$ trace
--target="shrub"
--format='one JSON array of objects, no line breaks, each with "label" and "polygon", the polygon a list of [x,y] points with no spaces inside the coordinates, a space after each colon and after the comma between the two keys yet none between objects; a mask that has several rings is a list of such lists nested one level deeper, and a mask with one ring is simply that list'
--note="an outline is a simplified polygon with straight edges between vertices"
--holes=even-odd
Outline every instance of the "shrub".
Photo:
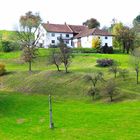
[{"label": "shrub", "polygon": [[1,43],[2,47],[2,51],[5,52],[9,52],[13,50],[12,46],[10,41],[2,41]]},{"label": "shrub", "polygon": [[114,78],[116,78],[117,74],[119,71],[118,63],[116,62],[109,68],[109,72],[114,73]]},{"label": "shrub", "polygon": [[47,47],[50,48],[58,48],[58,46],[57,45],[53,45],[51,44]]},{"label": "shrub", "polygon": [[112,66],[114,62],[113,59],[99,59],[95,62],[100,66],[103,67]]},{"label": "shrub", "polygon": [[128,77],[128,70],[126,69],[119,69],[119,74],[123,79],[123,80],[127,79],[125,78]]},{"label": "shrub", "polygon": [[1,51],[6,52],[8,52],[16,50],[20,50],[20,47],[18,43],[10,41],[1,41]]},{"label": "shrub", "polygon": [[114,53],[113,48],[114,47],[108,47],[107,49],[107,53],[110,54]]},{"label": "shrub", "polygon": [[101,40],[97,37],[93,37],[92,40],[92,48],[96,48],[101,46]]},{"label": "shrub", "polygon": [[112,54],[113,52],[113,47],[104,46],[100,49],[101,53],[103,53]]},{"label": "shrub", "polygon": [[111,102],[114,101],[114,96],[118,94],[117,84],[115,80],[113,79],[109,79],[106,84],[103,90],[104,93],[108,96],[109,96]]},{"label": "shrub", "polygon": [[96,53],[97,51],[97,49],[95,48],[72,48],[72,52],[75,53]]},{"label": "shrub", "polygon": [[5,65],[4,64],[0,64],[0,75],[2,75],[6,72],[5,67]]}]

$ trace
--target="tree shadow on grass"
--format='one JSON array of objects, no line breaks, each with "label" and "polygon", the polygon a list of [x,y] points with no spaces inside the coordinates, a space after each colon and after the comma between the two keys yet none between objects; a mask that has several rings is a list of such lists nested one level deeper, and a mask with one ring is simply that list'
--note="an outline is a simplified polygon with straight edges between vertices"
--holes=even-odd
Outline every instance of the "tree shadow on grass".
[{"label": "tree shadow on grass", "polygon": [[34,102],[31,102],[32,99],[33,98],[27,95],[21,95],[20,93],[10,92],[0,91],[0,117],[11,117],[19,115],[17,116],[23,116],[23,115],[31,113],[31,112],[33,109],[32,107],[36,105],[36,102],[32,101]]},{"label": "tree shadow on grass", "polygon": [[16,110],[14,107],[16,103],[16,99],[15,101],[14,98],[10,97],[11,96],[5,93],[0,93],[0,117],[2,117],[7,116],[5,117],[9,116],[14,115],[14,111],[12,110]]},{"label": "tree shadow on grass", "polygon": [[7,72],[2,76],[7,75],[11,75],[17,73],[14,71],[9,71]]}]

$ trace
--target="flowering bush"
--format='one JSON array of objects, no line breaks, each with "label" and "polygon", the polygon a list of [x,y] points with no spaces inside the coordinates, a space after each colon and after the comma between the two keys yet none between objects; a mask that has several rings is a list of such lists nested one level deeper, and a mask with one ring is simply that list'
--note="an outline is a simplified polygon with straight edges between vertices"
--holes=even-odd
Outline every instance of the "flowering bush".
[{"label": "flowering bush", "polygon": [[99,66],[104,67],[108,66],[112,66],[114,62],[113,59],[98,59],[96,62]]}]

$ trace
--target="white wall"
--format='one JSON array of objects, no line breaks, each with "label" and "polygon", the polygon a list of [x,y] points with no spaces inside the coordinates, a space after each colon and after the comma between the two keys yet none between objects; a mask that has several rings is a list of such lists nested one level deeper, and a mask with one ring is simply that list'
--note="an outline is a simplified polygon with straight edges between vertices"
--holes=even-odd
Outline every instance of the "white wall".
[{"label": "white wall", "polygon": [[[38,32],[40,36],[39,39],[39,41],[38,42],[44,46],[41,47],[47,48],[49,48],[47,47],[51,44],[52,45],[57,45],[59,42],[58,38],[61,36],[63,37],[61,38],[70,42],[67,45],[67,46],[72,47],[73,47],[71,44],[72,44],[71,41],[72,36],[73,38],[73,34],[71,33],[55,33],[54,32],[55,36],[52,36],[52,32],[47,32],[42,25],[40,25],[37,30],[35,34],[35,37],[37,37]],[[92,41],[93,35],[89,35],[91,36],[82,37],[81,40],[81,46],[84,48],[92,48]],[[100,37],[101,42],[101,46],[102,46],[106,45],[104,44],[107,43],[109,47],[113,46],[112,43],[112,36],[107,36],[107,39],[105,39],[105,36],[93,36],[96,37]],[[74,39],[73,42],[74,43],[74,47],[75,47],[79,47],[77,45],[78,39]],[[66,34],[69,34],[69,37],[66,37]],[[54,42],[56,43],[52,43],[52,40],[56,41]]]},{"label": "white wall", "polygon": [[111,47],[113,46],[112,41],[112,36],[107,36],[107,39],[105,39],[105,36],[100,36],[101,41],[101,45],[104,46],[106,42],[110,48]]},{"label": "white wall", "polygon": [[73,43],[75,49],[76,48],[79,46],[77,45],[78,39],[73,39]]},{"label": "white wall", "polygon": [[85,36],[87,37],[82,37],[81,40],[81,46],[84,48],[92,48],[92,36]]},{"label": "white wall", "polygon": [[[61,36],[64,41],[67,45],[67,46],[72,47],[71,44],[71,39],[73,36],[73,34],[71,33],[53,33],[55,36],[53,36],[52,37],[52,32],[48,32],[47,35],[47,40],[48,44],[57,45],[59,42],[58,38]],[[66,34],[69,34],[69,37],[66,37]],[[52,43],[52,40],[56,41],[54,42],[56,43]],[[65,42],[67,39],[68,43]]]},{"label": "white wall", "polygon": [[[35,38],[37,38],[38,33],[39,35],[38,45],[41,44],[42,44],[42,47],[47,48],[49,48],[47,47],[51,44],[52,45],[57,45],[59,42],[58,38],[61,36],[64,41],[64,43],[66,39],[68,43],[67,44],[66,42],[67,46],[72,47],[71,44],[71,39],[73,36],[73,34],[71,33],[61,33],[47,32],[42,25],[40,25],[35,33]],[[66,34],[69,34],[69,37],[66,37]],[[52,40],[56,41],[54,42],[56,43],[52,43]],[[54,36],[52,36],[52,33],[54,33]]]},{"label": "white wall", "polygon": [[35,34],[35,39],[37,39],[38,34],[39,36],[37,42],[38,46],[40,44],[44,45],[41,47],[45,47],[46,43],[46,36],[47,32],[46,31],[43,27],[44,26],[40,25],[39,26],[36,31]]},{"label": "white wall", "polygon": [[[107,36],[107,39],[105,39],[105,36],[97,36],[89,35],[91,36],[82,37],[81,40],[81,46],[84,48],[92,48],[92,38],[95,37],[100,37],[101,42],[101,46],[104,46],[106,42],[110,48],[111,46],[112,48],[112,36]],[[79,47],[77,45],[78,39],[74,39],[73,41],[74,43],[74,47]]]}]

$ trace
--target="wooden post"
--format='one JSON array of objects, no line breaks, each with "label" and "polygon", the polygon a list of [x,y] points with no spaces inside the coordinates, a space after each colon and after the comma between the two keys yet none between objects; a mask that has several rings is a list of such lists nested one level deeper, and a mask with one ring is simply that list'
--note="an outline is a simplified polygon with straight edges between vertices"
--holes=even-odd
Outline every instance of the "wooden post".
[{"label": "wooden post", "polygon": [[51,129],[55,127],[54,126],[52,118],[52,106],[51,95],[49,95],[49,109],[50,121],[50,127]]}]

